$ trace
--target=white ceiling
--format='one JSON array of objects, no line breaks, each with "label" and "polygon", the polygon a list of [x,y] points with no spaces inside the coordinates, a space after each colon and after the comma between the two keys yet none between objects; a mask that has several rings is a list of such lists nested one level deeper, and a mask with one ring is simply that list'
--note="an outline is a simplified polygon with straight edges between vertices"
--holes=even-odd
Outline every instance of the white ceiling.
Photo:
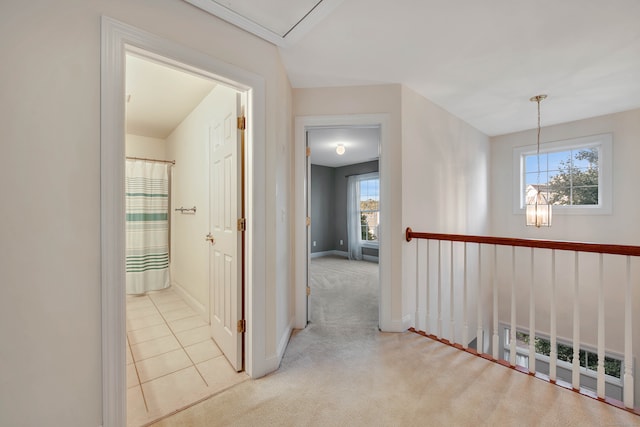
[{"label": "white ceiling", "polygon": [[[170,134],[214,88],[215,82],[133,54],[127,54],[126,59],[126,93],[129,99],[126,105],[126,123],[127,133],[163,139],[167,138]],[[311,163],[332,167],[338,167],[378,159],[379,127],[349,127],[335,128],[317,127],[309,130],[309,145],[312,150]],[[338,144],[344,144],[346,151],[342,156],[337,155],[335,150]]]},{"label": "white ceiling", "polygon": [[[312,128],[308,130],[308,145],[311,150],[311,163],[313,164],[331,167],[339,167],[374,160],[379,157],[379,153],[380,131],[379,127],[339,127],[335,128]],[[343,155],[338,155],[335,150],[339,144],[345,146],[345,151]]]},{"label": "white ceiling", "polygon": [[[311,14],[298,27],[307,27],[295,40],[269,40],[280,45],[281,55],[292,84],[295,88],[396,83],[405,85],[488,135],[497,135],[536,127],[536,104],[528,101],[530,97],[542,93],[550,95],[542,104],[542,126],[606,114],[640,107],[640,0],[534,0],[526,2],[509,0],[393,0],[336,0],[321,15]],[[255,28],[275,27],[273,21],[283,17],[285,11],[296,10],[295,16],[302,14],[297,6],[309,8],[313,1],[278,0],[276,4],[259,0],[218,2],[235,3],[237,13],[249,14],[253,27],[243,27],[259,35]],[[216,3],[212,0],[186,0],[192,3]]]},{"label": "white ceiling", "polygon": [[282,46],[295,42],[317,23],[330,13],[337,6],[344,0],[271,0],[267,1],[261,0],[184,0],[187,2],[244,29],[277,45]]},{"label": "white ceiling", "polygon": [[164,139],[170,134],[216,85],[214,81],[204,78],[130,54],[126,58],[126,92],[128,99],[126,106],[126,133]]}]

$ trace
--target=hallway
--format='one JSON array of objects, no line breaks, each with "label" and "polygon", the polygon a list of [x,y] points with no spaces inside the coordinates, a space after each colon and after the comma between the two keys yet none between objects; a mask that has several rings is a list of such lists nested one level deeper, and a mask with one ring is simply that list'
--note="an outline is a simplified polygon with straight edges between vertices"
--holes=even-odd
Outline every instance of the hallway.
[{"label": "hallway", "polygon": [[355,303],[377,295],[376,282],[377,265],[364,262],[357,264],[358,274],[348,273],[342,267],[355,262],[330,257],[312,261],[312,321],[307,328],[293,334],[279,370],[261,379],[247,381],[157,423],[157,427],[190,426],[390,426],[464,426],[469,425],[492,426],[540,425],[549,426],[585,425],[592,426],[640,426],[640,417],[570,391],[544,382],[413,333],[384,333],[377,330],[377,312],[372,316],[371,303],[361,303],[367,316],[359,318],[339,319],[339,313],[349,313],[336,307],[352,307]]}]

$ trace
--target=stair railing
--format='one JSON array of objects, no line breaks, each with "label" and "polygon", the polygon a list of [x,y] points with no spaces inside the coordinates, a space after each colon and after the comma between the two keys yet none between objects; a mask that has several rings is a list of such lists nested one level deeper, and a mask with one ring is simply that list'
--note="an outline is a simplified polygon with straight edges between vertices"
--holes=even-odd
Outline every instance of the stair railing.
[{"label": "stair railing", "polygon": [[[416,232],[407,227],[406,232],[407,243],[416,238],[416,287],[415,331],[453,346],[528,373],[637,413],[634,407],[633,341],[634,303],[634,271],[640,269],[640,246],[634,246],[464,235]],[[607,397],[605,393],[605,370],[606,336],[605,319],[621,318],[623,324],[612,327],[624,329],[623,380],[623,402]],[[597,348],[596,395],[581,387],[581,327],[596,325]],[[572,329],[571,384],[563,383],[557,375],[559,325],[565,331]],[[536,320],[548,327],[550,347],[548,377],[536,372]],[[528,366],[526,370],[516,363],[518,320],[522,323],[521,311],[528,311]],[[607,295],[612,292],[622,292],[624,299],[623,315],[605,311]],[[509,327],[509,361],[500,358],[500,321],[506,322],[507,316]],[[542,275],[548,291],[548,307],[540,302],[540,292],[536,293]],[[564,272],[562,284],[572,280],[570,288],[558,286],[559,269]],[[536,319],[536,312],[548,310],[548,319]],[[468,335],[475,312],[475,336]],[[499,306],[500,300],[505,301],[505,294],[509,297],[509,307]],[[519,285],[523,280],[529,282],[525,292]],[[595,318],[585,307],[596,307]],[[560,291],[571,295],[558,301]],[[568,298],[574,306],[568,314]],[[590,289],[585,285],[586,281],[595,283]],[[490,338],[485,341],[485,331],[490,332]],[[474,299],[475,307],[469,306],[469,301]],[[595,278],[590,273],[595,269],[597,273]],[[597,292],[592,295],[593,287],[597,287]],[[470,251],[470,247],[476,245],[475,251]],[[581,258],[588,266],[581,265]],[[475,341],[475,349],[469,345]],[[557,264],[560,256],[562,265]],[[636,324],[640,316],[636,315]]]}]

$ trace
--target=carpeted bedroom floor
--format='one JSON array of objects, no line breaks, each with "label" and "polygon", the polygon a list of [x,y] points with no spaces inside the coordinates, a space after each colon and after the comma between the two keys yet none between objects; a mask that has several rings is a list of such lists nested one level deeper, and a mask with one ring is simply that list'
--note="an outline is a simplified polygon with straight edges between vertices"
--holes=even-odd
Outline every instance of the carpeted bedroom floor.
[{"label": "carpeted bedroom floor", "polygon": [[372,263],[326,257],[312,260],[312,288],[310,322],[306,329],[294,332],[279,370],[261,379],[247,381],[157,423],[156,427],[185,426],[613,426],[623,427],[640,426],[639,416],[569,391],[412,333],[382,333],[377,330],[378,309],[377,302],[378,265]]}]

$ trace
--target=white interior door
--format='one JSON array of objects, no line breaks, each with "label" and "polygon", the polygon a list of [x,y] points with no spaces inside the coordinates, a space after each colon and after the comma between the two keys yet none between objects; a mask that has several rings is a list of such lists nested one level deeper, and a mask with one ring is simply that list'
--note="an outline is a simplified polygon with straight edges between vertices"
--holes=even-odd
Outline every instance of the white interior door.
[{"label": "white interior door", "polygon": [[242,213],[242,182],[240,178],[242,171],[242,151],[240,145],[243,141],[238,128],[238,120],[240,109],[240,97],[237,92],[225,88],[220,95],[220,109],[214,118],[209,129],[210,159],[210,232],[206,239],[210,242],[209,257],[211,307],[210,311],[211,335],[233,367],[238,371],[243,370],[243,358],[242,349],[243,329],[239,328],[238,322],[242,320],[242,232],[238,228],[238,220]]}]

